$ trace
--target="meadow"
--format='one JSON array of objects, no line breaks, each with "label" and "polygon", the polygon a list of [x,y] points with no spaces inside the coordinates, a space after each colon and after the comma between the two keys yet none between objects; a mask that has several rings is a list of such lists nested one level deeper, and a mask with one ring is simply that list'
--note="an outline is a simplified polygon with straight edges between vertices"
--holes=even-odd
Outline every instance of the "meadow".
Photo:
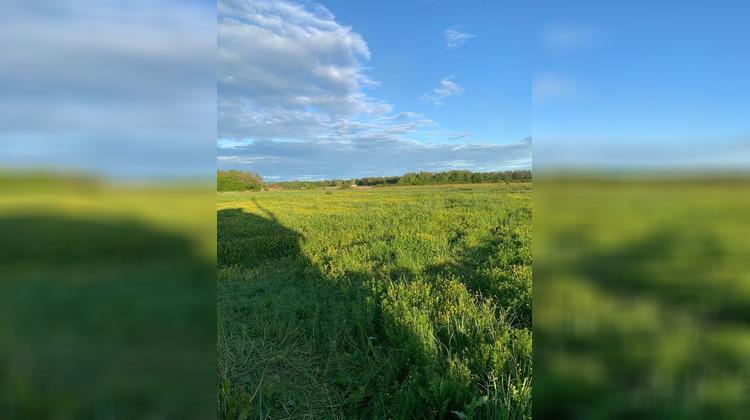
[{"label": "meadow", "polygon": [[104,182],[83,182],[53,177],[39,180],[26,175],[0,179],[4,191],[0,197],[0,376],[0,419],[45,418],[69,419],[122,417],[129,418],[205,418],[215,411],[212,382],[215,370],[215,227],[213,216],[215,192],[205,186],[111,185]]},{"label": "meadow", "polygon": [[530,418],[532,385],[531,286],[531,183],[511,183],[353,189],[218,193],[217,219],[218,355],[217,402],[219,418],[347,418],[422,418],[503,419]]},{"label": "meadow", "polygon": [[750,414],[750,357],[750,223],[750,192],[747,178],[734,179],[711,177],[601,177],[560,178],[540,176],[535,189],[535,314],[536,363],[534,418],[578,418],[741,419]]}]

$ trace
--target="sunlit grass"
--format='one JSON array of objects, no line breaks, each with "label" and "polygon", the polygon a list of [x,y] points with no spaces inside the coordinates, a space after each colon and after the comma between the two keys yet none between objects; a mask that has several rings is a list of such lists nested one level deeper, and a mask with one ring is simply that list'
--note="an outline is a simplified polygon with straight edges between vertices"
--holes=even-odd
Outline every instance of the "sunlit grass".
[{"label": "sunlit grass", "polygon": [[334,191],[317,190],[218,194],[219,382],[219,416],[234,418],[247,410],[253,417],[330,418],[425,418],[466,416],[470,418],[526,418],[531,411],[531,183],[504,185],[463,185]]}]

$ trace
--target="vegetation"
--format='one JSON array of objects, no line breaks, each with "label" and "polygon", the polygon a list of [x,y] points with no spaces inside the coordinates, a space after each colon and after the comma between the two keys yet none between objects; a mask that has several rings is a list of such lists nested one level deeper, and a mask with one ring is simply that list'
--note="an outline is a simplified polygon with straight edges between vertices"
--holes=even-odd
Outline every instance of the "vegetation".
[{"label": "vegetation", "polygon": [[530,418],[532,381],[531,336],[531,183],[472,184],[384,189],[286,191],[270,194],[225,193],[218,196],[218,415],[222,418],[460,418],[485,419]]},{"label": "vegetation", "polygon": [[234,191],[257,190],[261,189],[265,186],[275,186],[290,190],[328,188],[334,187],[345,189],[352,185],[380,187],[400,185],[434,185],[468,183],[503,183],[531,181],[533,176],[530,170],[520,170],[497,172],[475,173],[468,171],[457,170],[440,172],[429,172],[407,173],[402,176],[380,177],[370,177],[346,180],[341,179],[312,181],[302,181],[298,180],[269,183],[264,183],[259,174],[241,172],[236,170],[219,171],[217,178],[217,191]]},{"label": "vegetation", "polygon": [[[467,171],[453,170],[455,171],[440,172],[434,173],[428,172],[408,173],[399,178],[397,184],[410,185],[447,184],[456,183],[483,183],[488,182],[492,183],[503,182],[508,183],[508,182],[531,181],[532,175],[530,170],[521,170],[498,172],[474,173]],[[387,181],[376,178],[366,178],[357,182],[358,185],[378,185]]]},{"label": "vegetation", "polygon": [[10,173],[2,177],[3,193],[0,197],[0,331],[0,418],[46,418],[67,419],[120,417],[125,418],[207,418],[215,411],[211,386],[206,387],[206,379],[214,376],[215,350],[215,321],[214,278],[215,256],[214,193],[212,188],[136,186],[114,187],[99,179],[43,174]]},{"label": "vegetation", "polygon": [[535,315],[536,363],[534,418],[599,418],[726,419],[745,418],[750,411],[747,389],[750,373],[750,252],[748,215],[750,211],[749,180],[723,180],[708,176],[701,180],[660,179],[604,180],[582,177],[575,179],[547,179],[535,185]]},{"label": "vegetation", "polygon": [[221,171],[220,169],[217,173],[217,191],[256,191],[262,189],[264,185],[263,179],[259,174],[250,172],[244,172],[237,170]]}]

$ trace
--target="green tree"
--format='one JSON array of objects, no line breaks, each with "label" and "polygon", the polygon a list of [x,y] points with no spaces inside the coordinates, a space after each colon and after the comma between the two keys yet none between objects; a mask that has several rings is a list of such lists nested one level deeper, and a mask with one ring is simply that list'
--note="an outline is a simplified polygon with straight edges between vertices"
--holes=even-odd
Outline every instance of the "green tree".
[{"label": "green tree", "polygon": [[260,190],[264,185],[262,178],[259,174],[250,172],[245,172],[233,169],[228,171],[217,170],[217,191],[245,191],[249,190],[254,191]]}]

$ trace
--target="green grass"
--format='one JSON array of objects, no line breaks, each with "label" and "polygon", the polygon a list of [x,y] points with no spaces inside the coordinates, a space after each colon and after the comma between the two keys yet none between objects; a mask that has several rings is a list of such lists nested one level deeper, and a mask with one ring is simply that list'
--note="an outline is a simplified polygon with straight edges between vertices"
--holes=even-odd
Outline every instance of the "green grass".
[{"label": "green grass", "polygon": [[470,185],[338,190],[287,191],[218,194],[218,412],[220,418],[529,418],[531,413],[531,183],[503,185]]},{"label": "green grass", "polygon": [[537,182],[535,196],[535,324],[536,344],[534,352],[537,366],[534,418],[591,418],[725,419],[746,418],[749,408],[750,348],[750,197],[749,180],[619,180],[601,181],[586,179],[549,179]]},{"label": "green grass", "polygon": [[213,212],[215,193],[209,189],[148,187],[117,188],[103,184],[79,186],[44,185],[41,189],[35,181],[24,180],[0,194],[0,377],[0,419],[43,418],[68,419],[105,418],[207,418],[214,410],[212,378],[215,364],[215,307],[214,290],[215,250]]}]

